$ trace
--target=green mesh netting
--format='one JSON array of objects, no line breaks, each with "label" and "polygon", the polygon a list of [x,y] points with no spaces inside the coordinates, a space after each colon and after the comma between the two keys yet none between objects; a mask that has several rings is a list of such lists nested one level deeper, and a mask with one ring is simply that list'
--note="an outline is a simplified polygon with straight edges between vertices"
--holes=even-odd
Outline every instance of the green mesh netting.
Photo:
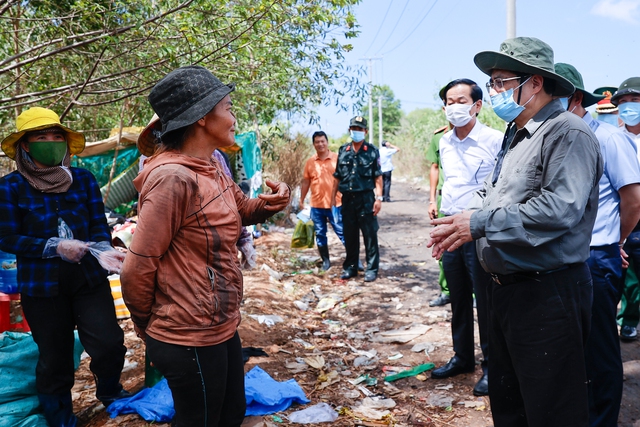
[{"label": "green mesh netting", "polygon": [[[114,149],[101,154],[85,157],[74,157],[71,162],[72,166],[86,169],[92,172],[96,178],[100,187],[104,186],[108,183],[114,156]],[[137,164],[140,154],[135,145],[128,147],[119,149],[116,162],[116,168],[113,176],[116,177],[135,163]]]}]

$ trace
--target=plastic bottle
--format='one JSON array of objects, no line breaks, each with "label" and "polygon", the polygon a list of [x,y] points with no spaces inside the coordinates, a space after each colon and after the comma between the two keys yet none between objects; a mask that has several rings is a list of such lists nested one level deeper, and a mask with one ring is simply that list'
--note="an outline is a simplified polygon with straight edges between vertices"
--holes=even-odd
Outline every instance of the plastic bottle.
[{"label": "plastic bottle", "polygon": [[152,387],[158,383],[159,381],[163,379],[163,376],[158,369],[153,366],[146,350],[145,351],[145,386]]}]

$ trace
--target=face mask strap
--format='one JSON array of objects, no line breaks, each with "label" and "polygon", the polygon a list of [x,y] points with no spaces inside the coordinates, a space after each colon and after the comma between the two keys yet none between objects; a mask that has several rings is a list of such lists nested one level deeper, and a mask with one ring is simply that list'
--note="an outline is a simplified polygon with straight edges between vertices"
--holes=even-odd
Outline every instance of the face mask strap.
[{"label": "face mask strap", "polygon": [[[530,80],[532,76],[528,76],[525,81],[515,88],[514,91],[520,88]],[[520,104],[520,103],[522,91],[520,89],[518,96],[517,102],[519,106]],[[526,76],[521,76],[519,77],[523,78]],[[531,99],[530,100],[526,102],[528,103]]]}]

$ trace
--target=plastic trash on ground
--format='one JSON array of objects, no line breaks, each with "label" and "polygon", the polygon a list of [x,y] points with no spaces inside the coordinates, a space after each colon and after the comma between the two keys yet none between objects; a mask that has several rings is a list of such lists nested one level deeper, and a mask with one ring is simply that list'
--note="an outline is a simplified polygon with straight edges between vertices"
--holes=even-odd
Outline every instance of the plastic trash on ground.
[{"label": "plastic trash on ground", "polygon": [[245,394],[247,405],[245,416],[271,414],[285,410],[295,403],[305,404],[310,402],[302,389],[294,379],[283,382],[277,382],[263,370],[257,366],[245,375]]},{"label": "plastic trash on ground", "polygon": [[425,363],[427,364],[422,364],[407,370],[402,371],[396,374],[387,376],[384,379],[385,381],[390,382],[403,378],[412,377],[410,376],[415,376],[421,373],[434,368],[436,366],[432,363]]},{"label": "plastic trash on ground", "polygon": [[338,413],[326,403],[320,403],[290,414],[288,418],[291,422],[303,424],[329,422],[334,422],[338,417]]},{"label": "plastic trash on ground", "polygon": [[280,323],[284,321],[281,316],[275,315],[254,315],[252,314],[248,316],[260,323],[258,324],[265,324],[270,327],[275,325],[276,323]]},{"label": "plastic trash on ground", "polygon": [[374,335],[373,341],[385,343],[406,343],[424,334],[431,329],[431,327],[423,324],[419,324],[415,325],[412,325],[408,328],[380,332]]},{"label": "plastic trash on ground", "polygon": [[172,420],[175,414],[172,395],[167,383],[166,379],[162,379],[154,387],[144,389],[132,397],[116,400],[106,409],[112,419],[121,414],[128,414],[137,413],[144,419],[149,422],[168,422]]},{"label": "plastic trash on ground", "polygon": [[268,274],[275,279],[275,280],[280,281],[284,278],[284,274],[276,271],[274,270],[266,264],[262,264],[261,270],[267,271]]}]

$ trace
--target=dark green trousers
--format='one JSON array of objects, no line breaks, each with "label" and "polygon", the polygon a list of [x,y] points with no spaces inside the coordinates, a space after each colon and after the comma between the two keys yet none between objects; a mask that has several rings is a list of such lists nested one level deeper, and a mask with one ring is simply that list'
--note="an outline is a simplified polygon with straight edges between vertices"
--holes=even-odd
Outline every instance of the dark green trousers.
[{"label": "dark green trousers", "polygon": [[624,283],[621,300],[621,309],[617,316],[618,323],[623,326],[630,326],[636,328],[640,321],[640,286],[634,265],[634,261],[629,259],[630,264],[624,276]]}]

